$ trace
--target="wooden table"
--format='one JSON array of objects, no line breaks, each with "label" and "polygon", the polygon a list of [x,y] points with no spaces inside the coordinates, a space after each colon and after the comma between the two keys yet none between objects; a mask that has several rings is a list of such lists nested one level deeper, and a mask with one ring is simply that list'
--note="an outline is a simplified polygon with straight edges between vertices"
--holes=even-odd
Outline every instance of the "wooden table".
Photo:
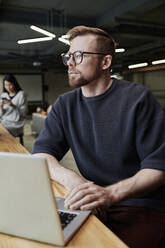
[{"label": "wooden table", "polygon": [[[103,224],[93,215],[91,215],[71,240],[66,247],[73,248],[129,248],[114,234]],[[59,246],[50,245],[34,241],[32,241],[16,237],[3,234],[0,234],[0,248],[46,248],[57,247]],[[29,152],[13,137],[8,133],[5,128],[0,125],[0,152],[24,153],[28,154]],[[52,182],[53,189],[56,196],[64,196],[66,192],[63,186],[57,183]]]}]

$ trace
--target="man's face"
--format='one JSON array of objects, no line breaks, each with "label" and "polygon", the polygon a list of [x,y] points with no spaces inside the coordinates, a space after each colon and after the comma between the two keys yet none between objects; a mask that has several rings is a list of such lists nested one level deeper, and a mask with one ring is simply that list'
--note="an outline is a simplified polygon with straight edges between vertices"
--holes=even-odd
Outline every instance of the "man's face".
[{"label": "man's face", "polygon": [[[95,81],[99,78],[101,71],[100,60],[99,55],[93,54],[83,54],[83,59],[81,63],[76,65],[75,61],[74,63],[72,56],[70,59],[68,63],[68,70],[69,82],[70,86],[74,87],[75,88],[80,87],[86,85]],[[96,47],[96,37],[93,35],[85,35],[83,36],[79,36],[73,39],[70,46],[69,53],[74,53],[75,51],[90,52],[100,52],[95,49]]]}]

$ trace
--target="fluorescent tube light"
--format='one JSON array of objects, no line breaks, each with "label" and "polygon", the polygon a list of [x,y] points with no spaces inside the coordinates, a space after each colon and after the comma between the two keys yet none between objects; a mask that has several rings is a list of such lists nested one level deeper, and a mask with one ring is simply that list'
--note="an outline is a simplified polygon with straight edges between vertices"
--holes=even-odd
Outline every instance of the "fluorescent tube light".
[{"label": "fluorescent tube light", "polygon": [[62,35],[61,37],[65,39],[68,39],[69,37],[69,35]]},{"label": "fluorescent tube light", "polygon": [[30,39],[18,40],[17,43],[20,44],[30,43],[37,42],[46,41],[54,39],[51,37],[43,37],[41,38],[36,38]]},{"label": "fluorescent tube light", "polygon": [[146,63],[142,63],[131,65],[129,65],[128,68],[131,69],[137,68],[144,67],[148,65],[148,63],[144,62]]},{"label": "fluorescent tube light", "polygon": [[31,29],[43,34],[50,37],[54,38],[57,36],[54,34],[49,32],[34,25],[31,25],[30,27]]},{"label": "fluorescent tube light", "polygon": [[161,59],[163,60],[152,61],[153,66],[154,65],[158,64],[165,63],[165,59]]},{"label": "fluorescent tube light", "polygon": [[123,48],[119,48],[115,49],[115,51],[116,53],[125,52],[125,49]]},{"label": "fluorescent tube light", "polygon": [[70,45],[70,42],[66,39],[61,36],[61,37],[58,38],[58,40],[68,45]]}]

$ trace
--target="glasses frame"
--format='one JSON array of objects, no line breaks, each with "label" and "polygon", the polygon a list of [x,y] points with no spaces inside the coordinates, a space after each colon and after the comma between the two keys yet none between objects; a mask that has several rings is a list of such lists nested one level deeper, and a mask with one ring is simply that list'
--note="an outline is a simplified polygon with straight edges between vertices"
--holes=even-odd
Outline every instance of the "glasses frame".
[{"label": "glasses frame", "polygon": [[[108,54],[97,52],[86,52],[80,51],[76,51],[72,53],[67,52],[69,53],[62,53],[61,55],[63,63],[65,66],[68,66],[68,62],[70,59],[72,57],[75,64],[77,65],[82,63],[83,59],[83,55],[86,54],[91,54],[104,55],[104,56]],[[79,54],[81,57],[80,62],[76,62],[75,54]],[[68,58],[66,57],[67,55],[68,57]]]}]

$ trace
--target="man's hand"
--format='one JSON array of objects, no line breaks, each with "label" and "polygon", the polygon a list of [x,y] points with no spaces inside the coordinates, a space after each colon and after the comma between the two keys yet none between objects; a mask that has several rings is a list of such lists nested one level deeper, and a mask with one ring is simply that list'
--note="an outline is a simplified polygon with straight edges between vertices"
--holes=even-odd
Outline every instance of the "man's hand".
[{"label": "man's hand", "polygon": [[68,169],[68,178],[65,178],[66,183],[65,186],[68,192],[70,192],[74,189],[80,187],[78,186],[85,184],[83,183],[87,183],[87,180],[79,175],[72,171],[69,171]]},{"label": "man's hand", "polygon": [[69,194],[67,196],[65,202],[65,207],[70,209],[73,210],[79,209],[84,210],[90,210],[98,208],[106,208],[110,206],[113,202],[113,197],[111,198],[109,194],[109,192],[106,187],[102,187],[94,184],[95,183],[89,182],[87,183],[85,183],[73,188]]},{"label": "man's hand", "polygon": [[165,171],[163,171],[152,169],[144,169],[141,170],[133,176],[127,179],[125,179],[114,184],[104,187],[98,186],[93,183],[85,183],[73,188],[68,195],[65,202],[65,206],[73,210],[78,209],[84,210],[88,210],[100,208],[105,208],[130,198],[143,196],[151,192],[159,187],[165,183]]}]

